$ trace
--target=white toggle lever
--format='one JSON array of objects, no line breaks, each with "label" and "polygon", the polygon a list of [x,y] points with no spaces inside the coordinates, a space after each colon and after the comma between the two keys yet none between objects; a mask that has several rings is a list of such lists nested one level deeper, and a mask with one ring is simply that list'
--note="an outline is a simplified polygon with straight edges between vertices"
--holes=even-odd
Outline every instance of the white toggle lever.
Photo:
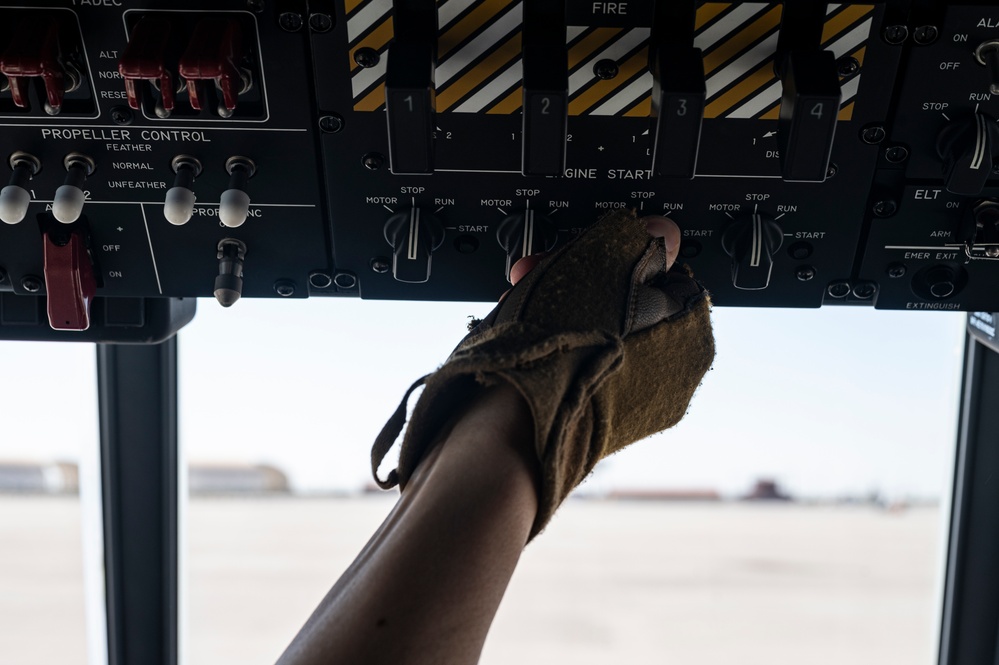
[{"label": "white toggle lever", "polygon": [[27,185],[34,175],[40,171],[41,163],[39,159],[27,153],[19,151],[12,154],[9,162],[13,171],[8,185],[0,191],[0,220],[8,224],[16,224],[21,222],[26,215],[31,198]]},{"label": "white toggle lever", "polygon": [[173,185],[167,192],[164,205],[164,215],[168,222],[175,225],[182,225],[187,223],[193,215],[196,198],[193,188],[194,180],[202,173],[202,166],[199,160],[189,155],[177,155],[171,162],[171,166],[176,175]]},{"label": "white toggle lever", "polygon": [[64,158],[64,164],[67,170],[67,174],[64,184],[57,189],[53,200],[52,211],[53,216],[61,223],[70,224],[76,222],[82,213],[86,198],[83,186],[88,176],[92,174],[95,168],[95,163],[93,159],[80,153],[71,153]]},{"label": "white toggle lever", "polygon": [[249,212],[250,197],[244,190],[246,183],[255,173],[255,163],[248,158],[240,156],[232,156],[226,162],[226,169],[230,176],[228,187],[223,193],[220,199],[219,218],[223,225],[232,228],[239,227],[245,222]]}]

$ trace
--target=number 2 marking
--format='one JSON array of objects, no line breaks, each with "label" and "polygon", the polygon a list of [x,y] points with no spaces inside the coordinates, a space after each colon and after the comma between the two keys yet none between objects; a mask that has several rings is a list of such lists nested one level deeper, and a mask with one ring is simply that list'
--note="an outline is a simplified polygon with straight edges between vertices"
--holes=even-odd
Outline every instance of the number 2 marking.
[{"label": "number 2 marking", "polygon": [[542,107],[541,113],[546,115],[550,113],[549,109],[551,101],[549,97],[541,97],[541,109]]}]

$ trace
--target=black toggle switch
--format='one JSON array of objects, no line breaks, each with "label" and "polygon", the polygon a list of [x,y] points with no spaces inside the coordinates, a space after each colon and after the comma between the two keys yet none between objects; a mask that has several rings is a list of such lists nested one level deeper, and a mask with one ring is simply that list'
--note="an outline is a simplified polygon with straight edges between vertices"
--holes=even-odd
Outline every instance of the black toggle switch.
[{"label": "black toggle switch", "polygon": [[506,279],[510,282],[510,272],[513,265],[521,258],[545,251],[550,251],[557,243],[558,231],[554,224],[545,216],[538,214],[533,210],[528,209],[523,212],[509,216],[502,221],[497,229],[497,240],[506,253],[505,274]]},{"label": "black toggle switch", "polygon": [[826,2],[813,0],[784,0],[774,69],[783,82],[778,129],[778,140],[782,179],[791,182],[823,182],[827,176],[841,100],[841,90],[834,56],[831,51],[820,49],[821,36],[826,14]]},{"label": "black toggle switch", "polygon": [[394,278],[398,281],[408,283],[423,283],[429,280],[431,272],[431,254],[444,242],[444,228],[440,221],[431,215],[424,212],[418,207],[413,207],[409,211],[393,215],[384,226],[384,237],[393,249],[392,268]]},{"label": "black toggle switch", "polygon": [[742,290],[762,290],[768,287],[773,264],[773,257],[780,248],[783,241],[783,232],[781,227],[771,216],[760,213],[754,214],[738,219],[725,230],[722,236],[722,248],[732,259],[732,280],[735,287]]},{"label": "black toggle switch", "polygon": [[976,49],[975,54],[976,60],[982,65],[988,68],[989,75],[989,80],[988,93],[995,95],[999,94],[999,39],[991,39],[981,43]]},{"label": "black toggle switch", "polygon": [[565,2],[558,0],[523,0],[523,30],[522,175],[559,176],[565,171],[568,98],[568,57],[566,46]]},{"label": "black toggle switch", "polygon": [[960,195],[975,195],[981,192],[992,172],[996,152],[999,147],[999,127],[994,119],[984,113],[974,113],[969,116],[955,119],[943,128],[937,138],[936,146],[938,154],[944,163],[943,171],[947,192]]},{"label": "black toggle switch", "polygon": [[688,0],[680,2],[661,0],[657,3],[649,56],[649,67],[653,77],[652,106],[652,170],[656,176],[694,178],[706,97],[705,76],[701,49],[693,47],[695,4]]},{"label": "black toggle switch", "polygon": [[217,300],[223,307],[228,308],[238,301],[242,295],[244,266],[247,250],[246,244],[236,238],[224,238],[217,245],[217,257],[219,261],[218,274],[215,279],[213,292]]},{"label": "black toggle switch", "polygon": [[390,168],[393,174],[431,174],[434,166],[435,94],[435,72],[437,57],[437,38],[438,24],[435,0],[393,0],[393,22],[395,34],[387,55],[385,89]]}]

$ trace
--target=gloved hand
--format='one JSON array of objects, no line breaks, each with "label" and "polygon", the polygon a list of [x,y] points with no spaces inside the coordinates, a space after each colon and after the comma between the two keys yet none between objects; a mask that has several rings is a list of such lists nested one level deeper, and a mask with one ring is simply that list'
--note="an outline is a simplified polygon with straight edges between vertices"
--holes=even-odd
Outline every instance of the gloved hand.
[{"label": "gloved hand", "polygon": [[[539,534],[568,493],[590,473],[598,461],[632,443],[678,423],[714,356],[707,292],[684,269],[671,266],[663,238],[652,237],[632,212],[610,214],[536,266],[460,344],[438,371],[416,382],[376,440],[372,450],[372,467],[376,482],[385,489],[405,484],[443,426],[481,387],[504,381],[517,388],[534,417],[535,447],[541,470],[538,513],[529,537]],[[398,466],[384,482],[377,477],[377,468],[404,426],[408,395],[423,382],[427,386],[417,402],[402,444]]]}]

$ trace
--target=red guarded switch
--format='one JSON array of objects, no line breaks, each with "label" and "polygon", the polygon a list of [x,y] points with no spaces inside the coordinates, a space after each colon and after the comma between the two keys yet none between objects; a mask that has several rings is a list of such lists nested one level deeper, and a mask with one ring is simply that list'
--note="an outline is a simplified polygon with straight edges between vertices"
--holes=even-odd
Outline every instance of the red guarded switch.
[{"label": "red guarded switch", "polygon": [[236,109],[238,95],[249,87],[249,77],[240,70],[239,65],[247,55],[241,28],[236,20],[217,18],[205,18],[198,23],[187,48],[180,61],[179,73],[186,80],[191,107],[200,111],[205,101],[199,88],[202,81],[213,81],[222,94],[223,102],[219,109],[220,114],[227,117]]},{"label": "red guarded switch", "polygon": [[171,25],[168,20],[151,16],[144,16],[133,28],[127,45],[119,62],[119,72],[124,79],[129,106],[136,110],[140,109],[142,92],[139,84],[143,81],[155,81],[158,85],[161,98],[160,105],[167,116],[172,112],[175,102],[175,90],[173,76],[167,68],[167,54],[170,42]]},{"label": "red guarded switch", "polygon": [[65,92],[68,87],[66,83],[67,71],[63,63],[58,22],[53,19],[34,17],[22,21],[17,29],[15,38],[0,58],[0,71],[7,77],[14,102],[20,108],[30,108],[28,93],[30,79],[40,77],[43,81],[50,114],[57,114],[61,108]]},{"label": "red guarded switch", "polygon": [[44,251],[44,273],[47,296],[48,316],[51,329],[83,331],[90,327],[90,306],[96,292],[96,281],[93,264],[88,253],[82,229],[64,228],[54,228],[43,233]]}]

